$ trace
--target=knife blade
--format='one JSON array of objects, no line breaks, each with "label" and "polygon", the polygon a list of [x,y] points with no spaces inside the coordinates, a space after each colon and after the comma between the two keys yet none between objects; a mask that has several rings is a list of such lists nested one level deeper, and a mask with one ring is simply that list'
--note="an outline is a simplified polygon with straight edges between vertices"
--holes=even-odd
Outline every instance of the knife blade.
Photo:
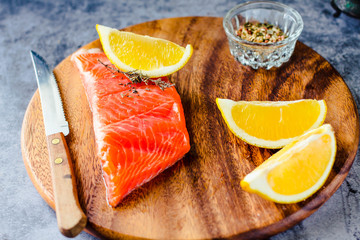
[{"label": "knife blade", "polygon": [[80,233],[86,225],[87,219],[79,204],[75,179],[71,160],[68,147],[64,136],[68,135],[69,129],[64,113],[61,99],[57,83],[53,73],[49,68],[44,59],[34,51],[30,51],[39,90],[44,122],[45,132],[47,140],[47,144],[53,185],[55,206],[58,226],[61,233],[68,237],[74,237]]}]

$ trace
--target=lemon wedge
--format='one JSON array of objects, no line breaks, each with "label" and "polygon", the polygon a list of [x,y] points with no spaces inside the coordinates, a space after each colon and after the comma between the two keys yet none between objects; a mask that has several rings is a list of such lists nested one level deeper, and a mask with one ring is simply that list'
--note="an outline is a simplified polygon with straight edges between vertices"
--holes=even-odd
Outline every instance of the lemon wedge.
[{"label": "lemon wedge", "polygon": [[216,102],[227,125],[232,132],[238,137],[248,143],[259,147],[270,148],[280,148],[291,142],[301,135],[308,131],[319,127],[325,120],[327,109],[326,104],[324,100],[311,100],[307,99],[292,101],[240,101],[236,102],[228,99],[223,99],[217,98]]},{"label": "lemon wedge", "polygon": [[146,36],[124,31],[120,31],[116,29],[100,25],[95,25],[104,51],[110,62],[123,71],[137,71],[140,73],[149,77],[158,77],[170,75],[183,67],[191,57],[193,50],[192,46],[189,44],[184,48],[172,42],[163,39]]},{"label": "lemon wedge", "polygon": [[293,142],[287,145],[282,149],[273,155],[250,173],[241,181],[241,187],[246,191],[258,194],[264,198],[279,203],[295,203],[304,200],[312,195],[325,183],[334,164],[336,152],[336,141],[332,127],[328,124],[326,124],[316,129],[312,130],[301,136]]}]

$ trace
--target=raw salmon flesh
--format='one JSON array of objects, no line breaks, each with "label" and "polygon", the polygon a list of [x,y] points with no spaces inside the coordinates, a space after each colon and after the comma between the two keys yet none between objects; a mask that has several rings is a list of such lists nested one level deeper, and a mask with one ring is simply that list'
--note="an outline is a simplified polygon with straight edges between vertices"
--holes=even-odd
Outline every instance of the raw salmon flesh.
[{"label": "raw salmon flesh", "polygon": [[[186,128],[183,110],[179,94],[173,86],[162,90],[153,83],[132,83],[124,74],[113,71],[103,64],[111,64],[104,53],[100,51],[91,51],[81,50],[72,55],[72,60],[79,71],[93,117],[93,126],[95,137],[97,155],[101,163],[106,190],[108,203],[113,207],[117,206],[124,197],[137,187],[152,179],[185,155],[190,150],[189,136]],[[161,80],[168,81],[167,77]]]}]

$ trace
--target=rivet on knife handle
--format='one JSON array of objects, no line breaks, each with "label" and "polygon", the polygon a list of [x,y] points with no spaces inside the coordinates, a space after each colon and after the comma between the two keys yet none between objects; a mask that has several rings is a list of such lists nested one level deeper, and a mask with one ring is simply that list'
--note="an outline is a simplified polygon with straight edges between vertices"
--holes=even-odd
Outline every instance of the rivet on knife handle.
[{"label": "rivet on knife handle", "polygon": [[78,201],[78,197],[74,178],[73,168],[69,152],[63,133],[55,133],[47,136],[50,164],[51,164],[54,194],[56,215],[59,228],[63,235],[69,237],[73,237],[77,235],[82,231],[86,224],[87,219],[80,206]]}]

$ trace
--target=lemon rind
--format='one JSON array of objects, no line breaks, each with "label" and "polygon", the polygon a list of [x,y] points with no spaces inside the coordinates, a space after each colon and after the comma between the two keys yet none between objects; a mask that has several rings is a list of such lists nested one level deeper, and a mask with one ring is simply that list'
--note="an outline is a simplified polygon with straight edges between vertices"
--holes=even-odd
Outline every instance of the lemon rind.
[{"label": "lemon rind", "polygon": [[[119,31],[119,30],[105,26],[97,24],[96,27],[98,33],[100,37],[100,41],[102,45],[104,52],[112,64],[123,71],[136,71],[146,76],[151,77],[160,77],[169,75],[177,71],[183,67],[187,63],[191,56],[193,52],[193,47],[189,44],[184,48],[174,43],[176,45],[184,49],[184,53],[180,61],[173,65],[169,66],[161,67],[160,69],[152,70],[142,70],[136,69],[126,64],[119,60],[112,50],[108,41],[110,33],[114,31]],[[141,37],[155,39],[160,39],[148,36],[140,35],[130,32],[126,32],[126,34],[131,35],[137,35]],[[163,39],[160,40],[167,42],[171,42],[170,41]]]},{"label": "lemon rind", "polygon": [[[332,151],[329,162],[321,177],[319,179],[312,187],[301,193],[290,195],[284,195],[273,191],[267,180],[267,176],[270,171],[283,162],[283,161],[276,162],[275,164],[267,164],[267,167],[263,168],[257,168],[246,176],[241,182],[243,189],[249,192],[255,193],[264,198],[278,203],[294,203],[305,200],[319,190],[323,186],[329,175],[333,166],[335,161],[336,151],[336,141],[334,133],[330,124],[325,124],[317,129],[325,129],[321,134],[316,134],[318,139],[325,134],[329,135],[331,139]],[[316,129],[310,131],[302,136],[308,136],[313,134]],[[270,162],[274,155],[265,162]],[[289,149],[286,150],[280,154],[285,154]],[[275,156],[279,158],[279,155]],[[296,147],[296,144],[293,146]],[[307,141],[307,139],[303,141]]]},{"label": "lemon rind", "polygon": [[[229,99],[225,99],[217,98],[216,102],[227,125],[231,131],[238,137],[249,144],[264,148],[276,149],[280,148],[293,141],[297,139],[300,136],[297,136],[290,138],[275,140],[267,140],[259,138],[252,136],[247,133],[242,129],[238,127],[232,117],[231,112],[232,107],[238,103],[242,103],[258,105],[279,106],[288,105],[294,103],[302,101],[313,101],[310,99],[304,99],[292,101],[279,101],[275,102],[267,101],[253,101],[249,102],[245,101],[239,101],[237,102]],[[308,131],[312,130],[320,126],[324,121],[326,116],[327,108],[326,104],[324,100],[315,100],[319,102],[320,109],[320,113],[318,118],[310,128],[303,132],[303,134]]]}]

